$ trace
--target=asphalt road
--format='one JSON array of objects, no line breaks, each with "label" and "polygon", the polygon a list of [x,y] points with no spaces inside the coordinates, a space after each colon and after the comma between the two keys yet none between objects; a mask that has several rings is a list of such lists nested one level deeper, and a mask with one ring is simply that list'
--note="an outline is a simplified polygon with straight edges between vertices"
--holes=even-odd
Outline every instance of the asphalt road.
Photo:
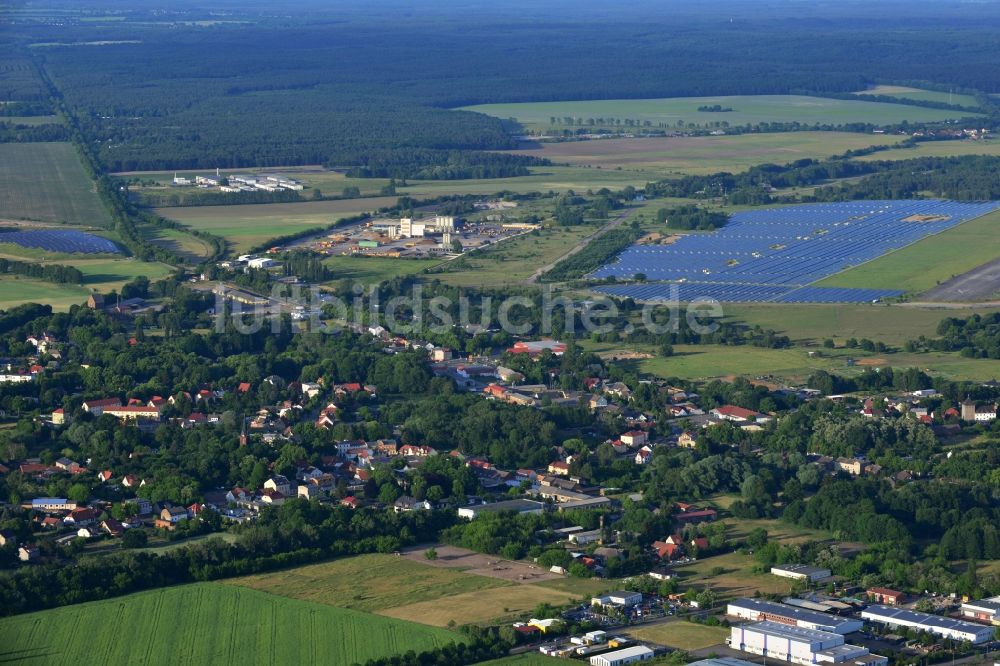
[{"label": "asphalt road", "polygon": [[926,292],[921,296],[921,300],[928,301],[961,301],[965,302],[986,299],[1000,291],[1000,258],[979,266],[963,274],[950,279]]}]

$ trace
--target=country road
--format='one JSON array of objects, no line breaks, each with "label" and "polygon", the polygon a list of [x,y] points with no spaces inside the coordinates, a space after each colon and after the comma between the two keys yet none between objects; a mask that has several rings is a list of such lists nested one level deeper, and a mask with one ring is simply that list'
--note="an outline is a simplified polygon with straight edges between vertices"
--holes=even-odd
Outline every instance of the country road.
[{"label": "country road", "polygon": [[618,227],[631,217],[638,209],[631,208],[624,211],[609,223],[601,227],[593,233],[587,236],[582,239],[568,251],[552,262],[536,270],[531,276],[524,280],[524,284],[534,284],[542,274],[550,270],[559,262],[579,252],[591,241]]}]

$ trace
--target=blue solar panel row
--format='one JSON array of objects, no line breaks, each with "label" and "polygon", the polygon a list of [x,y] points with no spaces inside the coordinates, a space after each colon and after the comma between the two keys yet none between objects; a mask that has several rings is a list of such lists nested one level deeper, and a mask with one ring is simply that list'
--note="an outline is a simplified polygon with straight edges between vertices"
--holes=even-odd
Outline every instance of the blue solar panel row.
[{"label": "blue solar panel row", "polygon": [[[632,245],[613,261],[590,274],[593,278],[614,277],[628,279],[641,272],[651,281],[680,281],[691,286],[681,290],[690,295],[695,282],[706,297],[732,301],[835,302],[864,302],[901,294],[896,290],[796,290],[842,270],[855,266],[999,208],[1000,202],[959,202],[940,200],[881,200],[818,204],[754,210],[736,213],[725,227],[713,233],[684,235],[669,245]],[[637,285],[628,288],[631,297],[645,298],[634,295],[656,285]]]},{"label": "blue solar panel row", "polygon": [[119,248],[111,241],[105,238],[77,230],[59,229],[40,229],[34,230],[0,233],[0,243],[11,243],[30,248],[36,248],[52,252],[93,254],[98,253],[120,253]]},{"label": "blue solar panel row", "polygon": [[689,283],[672,283],[605,286],[594,288],[597,292],[617,297],[646,301],[687,302],[706,299],[727,302],[753,302],[762,303],[773,302],[796,303],[866,303],[900,295],[902,291],[896,290],[809,287],[790,288],[782,286],[721,283]]}]

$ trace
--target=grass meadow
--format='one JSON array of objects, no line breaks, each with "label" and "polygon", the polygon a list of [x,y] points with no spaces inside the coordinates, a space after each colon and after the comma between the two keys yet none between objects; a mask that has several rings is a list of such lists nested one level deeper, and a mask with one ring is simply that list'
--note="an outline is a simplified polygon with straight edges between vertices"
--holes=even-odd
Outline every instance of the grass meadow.
[{"label": "grass meadow", "polygon": [[0,635],[5,636],[0,649],[0,660],[33,666],[103,666],[110,664],[193,666],[216,663],[235,664],[321,663],[342,666],[413,650],[418,652],[463,639],[449,631],[329,606],[285,598],[231,585],[204,583],[138,593],[123,597],[0,619]]},{"label": "grass meadow", "polygon": [[914,159],[922,157],[956,157],[972,155],[978,155],[995,156],[1000,155],[1000,141],[994,140],[980,140],[962,139],[960,140],[934,141],[921,142],[912,148],[896,148],[878,152],[856,158],[861,161],[899,160]]},{"label": "grass meadow", "polygon": [[0,219],[25,219],[96,226],[105,226],[109,221],[108,215],[97,195],[94,185],[85,172],[71,143],[55,142],[0,144]]},{"label": "grass meadow", "polygon": [[872,95],[884,95],[907,99],[948,103],[958,105],[977,108],[978,104],[974,96],[947,92],[925,90],[905,86],[883,85],[876,85],[871,88],[853,93],[859,96]]},{"label": "grass meadow", "polygon": [[0,281],[0,310],[8,310],[13,307],[27,303],[35,303],[50,304],[55,311],[67,311],[72,305],[84,303],[91,293],[89,289],[74,285],[59,285],[39,280],[35,280],[18,276],[1,276]]},{"label": "grass meadow", "polygon": [[724,643],[726,638],[730,635],[729,629],[719,626],[712,626],[697,624],[682,620],[677,620],[638,628],[629,631],[630,635],[640,640],[667,646],[686,651],[701,649]]},{"label": "grass meadow", "polygon": [[[943,120],[968,115],[961,112],[860,100],[842,100],[792,95],[755,95],[625,100],[593,100],[491,104],[471,106],[465,109],[501,118],[513,118],[532,129],[565,128],[569,126],[551,124],[549,119],[571,116],[577,118],[625,118],[676,127],[680,123],[706,126],[723,120],[731,125],[756,124],[766,122],[798,122],[806,124],[841,124],[858,122],[881,124],[896,123],[905,120],[916,122]],[[715,105],[732,108],[731,112],[698,112],[698,106]]]},{"label": "grass meadow", "polygon": [[969,221],[868,262],[841,272],[817,282],[817,286],[840,287],[867,287],[878,286],[901,289],[913,293],[921,292],[1000,256],[1000,236],[996,232],[1000,219],[1000,210]]}]

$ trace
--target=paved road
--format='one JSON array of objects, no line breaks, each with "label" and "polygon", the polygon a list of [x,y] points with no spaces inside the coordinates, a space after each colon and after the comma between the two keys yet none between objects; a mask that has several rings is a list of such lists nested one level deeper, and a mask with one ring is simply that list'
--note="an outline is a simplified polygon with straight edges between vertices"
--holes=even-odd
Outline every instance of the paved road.
[{"label": "paved road", "polygon": [[579,252],[591,241],[618,227],[631,217],[638,209],[631,208],[624,211],[609,223],[601,227],[593,233],[583,238],[567,252],[559,257],[553,262],[538,269],[529,277],[523,282],[526,284],[534,284],[542,274],[550,270],[559,262]]},{"label": "paved road", "polygon": [[985,264],[979,266],[961,275],[952,278],[922,294],[922,300],[931,301],[972,301],[988,298],[1000,290],[1000,259],[996,259]]}]

